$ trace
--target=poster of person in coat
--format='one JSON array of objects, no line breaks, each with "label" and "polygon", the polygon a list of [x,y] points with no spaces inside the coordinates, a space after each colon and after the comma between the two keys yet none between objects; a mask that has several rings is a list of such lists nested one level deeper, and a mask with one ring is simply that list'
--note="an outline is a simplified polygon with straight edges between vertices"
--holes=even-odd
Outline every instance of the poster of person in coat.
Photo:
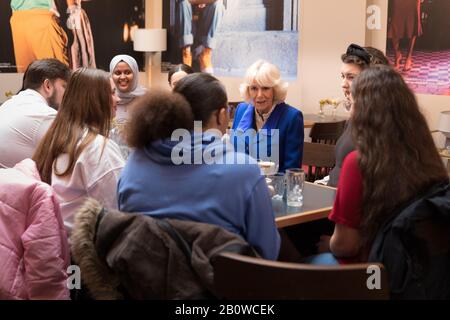
[{"label": "poster of person in coat", "polygon": [[450,30],[450,1],[446,0],[390,0],[388,13],[387,44],[387,54],[393,66],[402,74],[409,85],[417,94],[450,95],[450,39],[448,30]]},{"label": "poster of person in coat", "polygon": [[110,0],[9,0],[0,2],[0,72],[24,72],[29,64],[36,59],[49,58],[55,58],[70,66],[74,69],[81,67],[95,67],[107,70],[112,57],[118,54],[128,54],[136,58],[142,70],[144,59],[143,55],[133,51],[132,37],[133,29],[145,27],[145,0],[114,1]]}]

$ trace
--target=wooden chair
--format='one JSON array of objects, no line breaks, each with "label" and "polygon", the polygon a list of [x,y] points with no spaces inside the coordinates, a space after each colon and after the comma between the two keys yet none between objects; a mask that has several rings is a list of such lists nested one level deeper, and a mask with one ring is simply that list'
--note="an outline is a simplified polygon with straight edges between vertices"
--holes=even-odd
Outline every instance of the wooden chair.
[{"label": "wooden chair", "polygon": [[234,117],[237,107],[241,102],[242,104],[242,101],[238,101],[240,102],[228,102],[228,106],[230,109],[230,119],[234,119]]},{"label": "wooden chair", "polygon": [[[322,266],[294,263],[276,262],[229,253],[223,253],[216,257],[213,264],[214,268],[214,280],[215,292],[220,298],[229,299],[262,299],[266,300],[281,299],[360,299],[389,299],[388,284],[385,269],[381,264],[363,264],[332,266]],[[374,270],[369,268],[379,269],[379,281],[380,289],[368,289],[368,285],[373,283],[370,277],[375,277]]]},{"label": "wooden chair", "polygon": [[345,128],[346,120],[336,122],[316,122],[311,129],[310,134],[311,141],[314,143],[332,144],[335,145],[337,141],[342,134]]},{"label": "wooden chair", "polygon": [[303,156],[303,160],[302,164],[308,167],[307,172],[306,180],[310,182],[314,182],[316,180],[321,179],[328,175],[331,170],[335,165],[335,146],[330,144],[314,143],[304,142]]}]

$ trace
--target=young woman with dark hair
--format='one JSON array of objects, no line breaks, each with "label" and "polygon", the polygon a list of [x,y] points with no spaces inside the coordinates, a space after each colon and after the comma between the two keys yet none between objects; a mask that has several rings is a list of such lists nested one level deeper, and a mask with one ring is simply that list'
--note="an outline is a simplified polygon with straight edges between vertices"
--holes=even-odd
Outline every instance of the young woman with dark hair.
[{"label": "young woman with dark hair", "polygon": [[[371,47],[361,47],[352,43],[348,48],[346,53],[341,56],[342,64],[341,70],[342,84],[342,88],[345,98],[345,105],[348,110],[350,110],[352,105],[350,91],[352,83],[361,72],[367,68],[376,65],[389,65],[389,61],[381,50]],[[351,121],[348,121],[345,129],[343,133],[336,143],[336,165],[330,173],[328,184],[328,186],[337,187],[344,158],[352,151],[356,149],[355,148],[351,135]]]},{"label": "young woman with dark hair", "polygon": [[384,66],[375,66],[362,72],[353,84],[352,95],[354,102],[352,118],[352,131],[357,151],[353,151],[345,158],[334,206],[329,218],[337,224],[331,239],[322,238],[321,248],[330,250],[335,257],[342,258],[340,262],[350,262],[365,261],[369,250],[376,235],[384,224],[406,204],[438,183],[449,182],[449,177],[437,151],[425,119],[421,113],[413,93],[400,75],[392,68]]},{"label": "young woman with dark hair", "polygon": [[33,157],[36,163],[43,181],[52,185],[59,199],[61,206],[61,213],[66,225],[70,226],[76,210],[84,201],[86,197],[93,197],[109,208],[117,208],[116,187],[119,174],[125,163],[117,145],[107,138],[118,101],[114,84],[106,72],[100,70],[83,68],[78,70],[72,75],[56,118],[38,147]]},{"label": "young woman with dark hair", "polygon": [[[264,177],[260,175],[260,170],[255,161],[244,154],[234,152],[233,147],[222,142],[221,138],[228,126],[227,95],[224,87],[219,80],[208,74],[196,73],[185,77],[178,83],[172,93],[152,91],[134,105],[130,121],[126,130],[128,142],[135,150],[131,155],[121,175],[118,188],[119,210],[127,212],[140,212],[154,217],[186,220],[217,225],[229,231],[241,236],[265,258],[274,260],[278,257],[280,238],[276,227],[269,193]],[[194,127],[194,120],[202,123],[202,127]]]},{"label": "young woman with dark hair", "polygon": [[194,73],[194,71],[189,65],[183,64],[180,64],[173,66],[170,70],[168,74],[168,81],[171,88],[173,89],[178,82],[183,78],[188,75]]}]

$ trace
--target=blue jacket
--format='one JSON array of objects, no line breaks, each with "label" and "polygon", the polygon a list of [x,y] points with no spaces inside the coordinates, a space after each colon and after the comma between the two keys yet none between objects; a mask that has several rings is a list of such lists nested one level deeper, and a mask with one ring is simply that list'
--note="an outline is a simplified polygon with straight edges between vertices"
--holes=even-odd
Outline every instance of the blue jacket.
[{"label": "blue jacket", "polygon": [[[278,159],[279,171],[283,172],[287,169],[301,167],[303,151],[304,137],[304,129],[303,116],[301,111],[285,103],[281,103],[277,105],[268,119],[260,132],[250,131],[256,129],[255,120],[255,109],[253,105],[246,103],[240,103],[237,108],[232,128],[231,140],[233,143],[236,151],[244,152],[262,160],[271,160]],[[277,134],[273,129],[278,129],[279,145],[275,142]],[[269,159],[264,155],[270,155]],[[264,152],[266,147],[268,152]]]},{"label": "blue jacket", "polygon": [[[143,149],[134,150],[122,172],[118,186],[118,194],[119,210],[126,212],[141,212],[153,217],[179,219],[218,225],[229,231],[242,236],[264,258],[274,260],[279,256],[280,238],[275,222],[270,195],[264,178],[254,160],[244,154],[239,154],[234,151],[231,145],[227,145],[225,151],[219,154],[217,164],[188,164],[174,165],[172,151],[180,142],[167,140],[155,142]],[[218,136],[204,134],[195,146],[191,141],[181,143],[184,150],[192,153],[206,151],[223,144]],[[221,159],[226,164],[219,164]],[[231,164],[236,162],[245,164]]]}]

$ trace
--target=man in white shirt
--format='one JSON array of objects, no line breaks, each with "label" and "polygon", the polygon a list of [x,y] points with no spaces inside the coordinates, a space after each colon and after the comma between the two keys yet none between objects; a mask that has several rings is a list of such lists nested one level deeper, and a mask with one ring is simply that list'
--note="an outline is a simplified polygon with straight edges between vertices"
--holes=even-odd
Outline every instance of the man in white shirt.
[{"label": "man in white shirt", "polygon": [[0,106],[0,168],[11,168],[17,163],[27,158],[31,158],[36,148],[52,123],[56,115],[56,111],[61,103],[67,83],[71,74],[70,70],[66,65],[55,59],[35,60],[28,68],[24,75],[22,91]]}]

